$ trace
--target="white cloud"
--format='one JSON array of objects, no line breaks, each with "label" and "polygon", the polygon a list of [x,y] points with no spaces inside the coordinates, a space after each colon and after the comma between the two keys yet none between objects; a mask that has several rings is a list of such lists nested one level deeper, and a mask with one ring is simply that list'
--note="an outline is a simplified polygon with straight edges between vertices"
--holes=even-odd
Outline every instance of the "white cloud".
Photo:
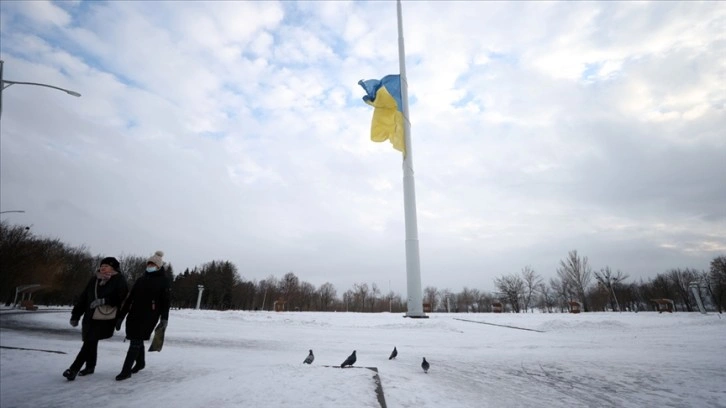
[{"label": "white cloud", "polygon": [[[342,2],[92,3],[85,9],[66,6],[62,13],[37,15],[46,23],[14,18],[28,13],[3,1],[2,38],[6,79],[40,80],[82,92],[80,100],[45,89],[14,87],[3,93],[2,208],[25,208],[27,220],[39,234],[58,236],[72,244],[87,243],[93,252],[145,254],[162,247],[178,270],[222,257],[245,267],[239,272],[248,279],[293,271],[300,276],[327,276],[342,292],[354,282],[394,280],[394,291],[405,291],[404,231],[401,156],[387,144],[369,141],[370,107],[363,104],[357,80],[380,77],[398,70],[395,4]],[[424,286],[491,288],[493,276],[517,272],[528,263],[546,277],[572,248],[634,276],[652,274],[668,267],[703,267],[726,246],[723,181],[724,84],[720,25],[725,11],[710,3],[403,3],[420,240]],[[669,251],[646,262],[644,255]]]},{"label": "white cloud", "polygon": [[71,17],[68,12],[59,7],[48,0],[37,0],[39,1],[19,2],[10,6],[11,7],[17,7],[17,11],[25,17],[42,26],[50,25],[62,27],[67,26],[71,21]]}]

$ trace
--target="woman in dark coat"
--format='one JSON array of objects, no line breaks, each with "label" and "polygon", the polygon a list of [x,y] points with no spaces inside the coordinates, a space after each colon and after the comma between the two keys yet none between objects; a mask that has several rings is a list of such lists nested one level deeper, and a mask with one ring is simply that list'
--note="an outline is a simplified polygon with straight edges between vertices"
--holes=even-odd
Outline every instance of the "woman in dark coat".
[{"label": "woman in dark coat", "polygon": [[[146,273],[135,282],[128,297],[121,310],[121,319],[128,315],[126,319],[126,338],[130,340],[130,345],[120,374],[115,379],[119,381],[124,380],[145,367],[144,340],[149,340],[156,326],[162,330],[167,327],[170,305],[170,282],[163,267],[163,251],[157,251],[148,259]],[[116,324],[116,329],[120,330],[121,320]]]},{"label": "woman in dark coat", "polygon": [[[97,349],[99,340],[110,338],[113,334],[116,318],[105,320],[94,320],[93,316],[96,308],[106,305],[120,308],[122,302],[128,294],[128,287],[125,276],[119,272],[119,261],[112,257],[107,257],[102,260],[99,268],[94,277],[91,278],[83,292],[79,296],[73,309],[70,323],[73,327],[77,327],[80,319],[82,318],[82,333],[83,345],[76,358],[69,368],[62,373],[71,382],[79,375],[84,376],[94,373],[97,360]],[[85,368],[81,369],[85,362]]]}]

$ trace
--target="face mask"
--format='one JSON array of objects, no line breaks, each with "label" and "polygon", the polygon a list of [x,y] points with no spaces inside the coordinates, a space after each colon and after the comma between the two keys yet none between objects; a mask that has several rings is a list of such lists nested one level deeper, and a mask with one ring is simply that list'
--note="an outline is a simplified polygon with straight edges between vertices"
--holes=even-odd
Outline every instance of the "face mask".
[{"label": "face mask", "polygon": [[156,272],[158,269],[159,268],[154,266],[150,266],[146,268],[146,272],[153,273],[151,272]]}]

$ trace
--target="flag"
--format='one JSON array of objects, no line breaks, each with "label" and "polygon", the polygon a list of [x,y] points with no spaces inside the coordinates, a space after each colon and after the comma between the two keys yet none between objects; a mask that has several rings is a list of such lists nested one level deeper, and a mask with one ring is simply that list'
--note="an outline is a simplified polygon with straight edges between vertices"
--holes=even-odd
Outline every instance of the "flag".
[{"label": "flag", "polygon": [[395,149],[405,153],[404,129],[404,120],[402,109],[401,84],[400,75],[389,75],[379,80],[362,80],[357,83],[365,89],[367,95],[362,98],[368,104],[374,107],[371,129],[371,140],[375,142],[381,142],[389,140]]}]

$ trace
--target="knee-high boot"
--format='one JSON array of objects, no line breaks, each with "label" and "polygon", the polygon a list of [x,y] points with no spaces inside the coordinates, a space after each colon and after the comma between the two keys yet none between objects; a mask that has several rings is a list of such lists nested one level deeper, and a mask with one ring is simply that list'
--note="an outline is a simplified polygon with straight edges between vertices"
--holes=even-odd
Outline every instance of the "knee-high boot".
[{"label": "knee-high boot", "polygon": [[131,377],[132,373],[132,366],[136,360],[139,353],[143,348],[143,342],[134,340],[132,340],[130,345],[120,374],[116,376],[116,380],[119,381],[127,379]]},{"label": "knee-high boot", "polygon": [[145,351],[142,343],[142,345],[140,348],[133,367],[132,366],[131,372],[135,374],[136,373],[141,370],[145,368]]}]

